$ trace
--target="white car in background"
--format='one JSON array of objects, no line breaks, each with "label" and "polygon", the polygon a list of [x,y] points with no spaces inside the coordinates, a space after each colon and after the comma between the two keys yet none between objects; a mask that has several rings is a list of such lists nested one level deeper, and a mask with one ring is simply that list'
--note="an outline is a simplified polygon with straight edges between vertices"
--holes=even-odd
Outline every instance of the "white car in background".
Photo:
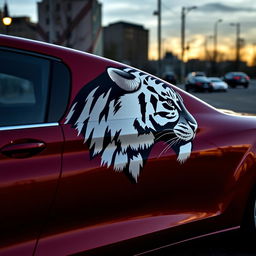
[{"label": "white car in background", "polygon": [[220,79],[222,78],[214,77],[208,77],[208,78],[212,84],[212,87],[213,91],[224,91],[226,92],[228,88],[228,84],[222,80]]}]

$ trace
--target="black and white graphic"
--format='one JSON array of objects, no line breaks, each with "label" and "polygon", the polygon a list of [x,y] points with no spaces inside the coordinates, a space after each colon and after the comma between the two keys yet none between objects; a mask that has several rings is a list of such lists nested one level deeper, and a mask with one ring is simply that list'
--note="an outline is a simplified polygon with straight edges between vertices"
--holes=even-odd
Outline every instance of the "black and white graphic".
[{"label": "black and white graphic", "polygon": [[178,162],[182,163],[189,157],[192,149],[192,140],[194,139],[197,128],[197,122],[184,106],[181,96],[177,93],[169,86],[162,82],[150,76],[139,71],[129,68],[121,69],[109,67],[105,72],[82,88],[73,101],[72,106],[66,118],[66,124],[71,124],[77,131],[78,135],[82,135],[89,148],[91,159],[100,154],[102,166],[112,167],[116,172],[123,172],[136,183],[140,173],[146,162],[152,146],[157,142],[162,141],[166,143],[166,148],[159,154],[161,154],[172,148],[176,153]]}]

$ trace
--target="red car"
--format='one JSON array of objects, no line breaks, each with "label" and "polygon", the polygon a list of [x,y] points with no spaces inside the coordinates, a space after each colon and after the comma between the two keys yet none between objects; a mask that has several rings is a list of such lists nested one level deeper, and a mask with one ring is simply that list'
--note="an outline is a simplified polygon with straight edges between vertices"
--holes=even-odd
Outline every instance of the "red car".
[{"label": "red car", "polygon": [[224,114],[180,89],[146,73],[113,61],[70,49],[39,42],[0,35],[1,60],[0,65],[0,225],[0,255],[67,255],[81,253],[92,255],[128,255],[141,253],[199,236],[244,227],[255,231],[256,137],[256,118]]}]

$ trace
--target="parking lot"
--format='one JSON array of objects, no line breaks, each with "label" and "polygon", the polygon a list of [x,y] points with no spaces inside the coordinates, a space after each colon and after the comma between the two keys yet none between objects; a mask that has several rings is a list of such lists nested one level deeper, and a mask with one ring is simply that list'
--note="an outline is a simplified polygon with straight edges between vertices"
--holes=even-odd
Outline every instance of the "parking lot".
[{"label": "parking lot", "polygon": [[[199,239],[185,243],[181,244],[162,250],[159,255],[196,256],[202,256],[206,255],[215,256],[249,256],[256,255],[256,246],[248,243],[249,242],[243,239],[239,231],[229,231],[229,232],[209,237]],[[243,87],[239,87],[234,89],[230,89],[226,92],[198,93],[192,93],[192,94],[206,102],[218,108],[227,109],[234,111],[245,113],[254,114],[256,115],[256,80],[252,80],[250,85],[248,89],[244,89]],[[184,89],[183,85],[177,86]]]},{"label": "parking lot", "polygon": [[[210,93],[206,92],[201,92],[191,93],[195,96],[199,98],[213,106],[217,108],[227,109],[232,110],[238,112],[256,114],[256,80],[251,80],[251,82],[249,88],[245,89],[244,87],[238,87],[234,89],[230,88],[227,92],[214,92]],[[184,89],[184,85],[178,85],[178,87]]]}]

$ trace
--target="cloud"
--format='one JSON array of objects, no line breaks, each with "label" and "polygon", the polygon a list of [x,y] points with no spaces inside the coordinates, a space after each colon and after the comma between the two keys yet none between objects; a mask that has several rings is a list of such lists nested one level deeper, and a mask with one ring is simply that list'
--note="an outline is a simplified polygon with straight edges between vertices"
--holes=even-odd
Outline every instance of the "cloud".
[{"label": "cloud", "polygon": [[198,7],[198,11],[211,12],[226,12],[224,13],[231,12],[229,13],[238,12],[256,12],[256,9],[254,8],[245,7],[231,6],[226,5],[221,3],[213,2],[214,3],[209,3]]},{"label": "cloud", "polygon": [[[154,27],[157,25],[157,20],[156,16],[153,15],[154,7],[156,7],[149,2],[152,0],[150,0],[141,7],[141,4],[138,4],[137,0],[122,1],[118,0],[112,0],[111,2],[108,0],[100,0],[103,4],[103,25],[105,26],[111,23],[122,21],[134,23],[144,25],[145,28]],[[133,3],[134,1],[134,4],[130,4]]]}]

